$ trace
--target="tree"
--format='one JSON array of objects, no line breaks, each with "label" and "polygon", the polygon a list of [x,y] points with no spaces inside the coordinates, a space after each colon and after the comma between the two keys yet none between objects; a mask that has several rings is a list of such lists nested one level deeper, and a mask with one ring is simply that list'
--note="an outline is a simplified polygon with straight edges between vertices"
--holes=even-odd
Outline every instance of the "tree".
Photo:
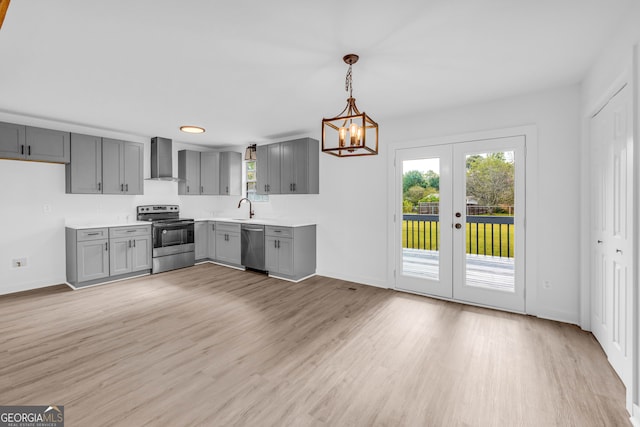
[{"label": "tree", "polygon": [[427,187],[430,187],[436,190],[439,190],[439,178],[440,178],[438,174],[431,170],[428,170],[424,175],[424,180],[426,184]]},{"label": "tree", "polygon": [[414,205],[416,204],[424,197],[425,193],[425,188],[422,187],[418,185],[417,185],[410,187],[404,194],[404,200],[408,200],[410,202]]},{"label": "tree", "polygon": [[[467,195],[475,197],[479,204],[484,206],[513,205],[514,201],[514,164],[505,160],[503,153],[494,153],[486,157],[476,156],[470,156],[467,160],[468,169],[467,172]],[[473,161],[469,162],[470,157],[474,157]]]},{"label": "tree", "polygon": [[420,171],[414,170],[406,172],[403,176],[403,193],[405,193],[412,187],[416,186],[425,187],[425,182],[423,174]]}]

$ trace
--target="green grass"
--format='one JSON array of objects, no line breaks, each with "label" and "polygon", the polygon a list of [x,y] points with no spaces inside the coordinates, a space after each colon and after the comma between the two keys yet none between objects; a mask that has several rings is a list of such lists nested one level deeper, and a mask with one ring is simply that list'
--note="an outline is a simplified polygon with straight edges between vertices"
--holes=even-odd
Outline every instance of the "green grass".
[{"label": "green grass", "polygon": [[[466,253],[507,257],[507,252],[509,257],[514,257],[514,226],[505,224],[486,224],[486,240],[485,237],[485,224],[467,223],[466,228],[465,237]],[[431,250],[438,250],[440,242],[439,227],[439,223],[433,222],[408,221],[404,220],[402,226],[402,240],[403,248],[409,248]],[[493,227],[493,240],[491,233]],[[500,232],[502,232],[502,238],[500,238]],[[471,238],[468,237],[471,231]],[[420,226],[418,230],[418,223]]]}]

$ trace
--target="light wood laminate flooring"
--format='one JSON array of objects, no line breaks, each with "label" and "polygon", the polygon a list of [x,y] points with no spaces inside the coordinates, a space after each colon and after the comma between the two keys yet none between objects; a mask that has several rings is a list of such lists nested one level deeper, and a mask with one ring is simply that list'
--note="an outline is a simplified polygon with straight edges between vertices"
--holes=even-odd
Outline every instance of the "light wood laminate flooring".
[{"label": "light wood laminate flooring", "polygon": [[66,426],[565,426],[630,426],[624,406],[625,391],[593,336],[575,326],[391,291],[318,276],[297,284],[210,264],[74,291],[62,286],[0,297],[0,404],[64,404]]}]

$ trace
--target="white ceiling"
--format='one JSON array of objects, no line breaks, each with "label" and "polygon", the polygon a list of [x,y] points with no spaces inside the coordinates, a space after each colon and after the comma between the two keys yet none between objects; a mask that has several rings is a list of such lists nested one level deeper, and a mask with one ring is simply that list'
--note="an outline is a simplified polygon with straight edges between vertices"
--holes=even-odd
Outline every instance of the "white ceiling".
[{"label": "white ceiling", "polygon": [[[358,53],[361,59],[353,68],[354,95],[361,110],[366,111],[383,128],[385,121],[400,115],[473,103],[579,82],[634,0],[403,0],[388,1],[342,0],[307,1],[303,0],[181,0],[59,0],[13,0],[0,33],[0,107],[2,111],[148,136],[165,136],[177,141],[216,146],[263,142],[303,134],[319,135],[322,118],[337,115],[345,104],[344,80],[347,67],[341,60],[345,53]],[[205,135],[190,136],[177,131],[183,123],[206,127]]]}]

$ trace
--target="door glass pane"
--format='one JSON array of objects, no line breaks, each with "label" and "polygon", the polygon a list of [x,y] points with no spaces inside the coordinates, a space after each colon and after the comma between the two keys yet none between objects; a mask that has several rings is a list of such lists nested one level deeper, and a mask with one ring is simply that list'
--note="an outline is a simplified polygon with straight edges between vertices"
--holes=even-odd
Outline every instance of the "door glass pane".
[{"label": "door glass pane", "polygon": [[514,260],[515,234],[514,212],[515,200],[515,157],[513,151],[497,151],[466,156],[466,227],[465,231],[466,263],[465,285],[509,292],[515,292]]},{"label": "door glass pane", "polygon": [[403,264],[402,268],[403,274],[428,279],[439,280],[440,276],[440,196],[439,192],[440,172],[440,158],[426,158],[403,161],[402,236]]}]

